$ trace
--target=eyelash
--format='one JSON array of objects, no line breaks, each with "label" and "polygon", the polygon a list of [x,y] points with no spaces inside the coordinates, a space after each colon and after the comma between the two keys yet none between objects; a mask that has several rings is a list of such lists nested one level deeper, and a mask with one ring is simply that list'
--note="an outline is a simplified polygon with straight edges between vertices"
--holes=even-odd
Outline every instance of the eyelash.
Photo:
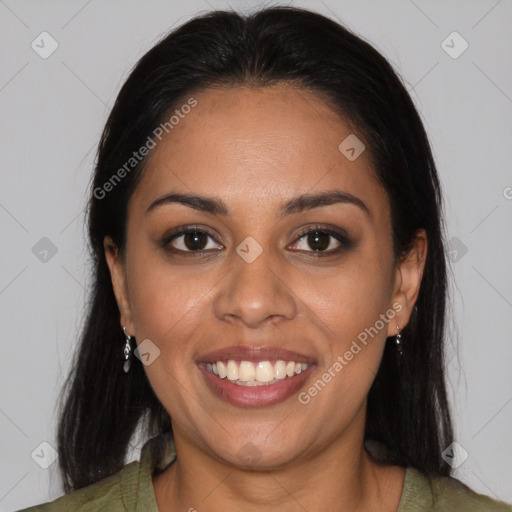
[{"label": "eyelash", "polygon": [[[300,232],[293,243],[295,244],[308,235],[318,233],[327,235],[337,240],[341,244],[338,248],[327,251],[298,251],[301,252],[312,253],[313,257],[323,257],[336,255],[345,250],[352,248],[352,243],[346,234],[340,230],[340,232],[318,224],[317,224]],[[177,249],[170,246],[171,242],[180,237],[187,234],[204,234],[210,237],[216,241],[214,235],[208,230],[195,225],[178,228],[172,233],[164,237],[160,244],[165,250],[174,254],[182,255],[188,257],[199,257],[206,254],[211,250],[187,250]]]}]

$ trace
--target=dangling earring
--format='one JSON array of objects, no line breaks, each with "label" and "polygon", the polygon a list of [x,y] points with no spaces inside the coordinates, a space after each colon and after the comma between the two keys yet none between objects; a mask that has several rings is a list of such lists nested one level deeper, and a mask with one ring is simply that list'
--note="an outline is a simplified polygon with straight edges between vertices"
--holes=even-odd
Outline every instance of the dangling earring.
[{"label": "dangling earring", "polygon": [[123,369],[126,374],[130,370],[131,364],[131,344],[132,336],[128,335],[126,332],[126,327],[123,327],[123,332],[126,340],[125,345],[123,350],[124,360],[124,361]]},{"label": "dangling earring", "polygon": [[403,352],[401,340],[400,328],[397,322],[397,326],[396,343],[397,349],[399,356],[402,356]]}]

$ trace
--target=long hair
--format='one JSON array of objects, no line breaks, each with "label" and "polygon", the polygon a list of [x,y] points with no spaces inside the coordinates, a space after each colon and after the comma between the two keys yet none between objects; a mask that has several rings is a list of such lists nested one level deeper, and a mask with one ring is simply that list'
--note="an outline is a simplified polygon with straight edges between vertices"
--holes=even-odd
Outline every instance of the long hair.
[{"label": "long hair", "polygon": [[383,442],[389,449],[389,461],[404,466],[412,466],[428,474],[450,475],[450,468],[441,457],[441,452],[452,439],[452,427],[446,394],[443,355],[447,277],[441,191],[434,160],[422,122],[405,87],[386,59],[372,46],[337,23],[312,11],[289,7],[270,7],[245,16],[235,12],[215,11],[194,18],[168,34],[139,60],[121,89],[106,124],[98,149],[87,214],[91,252],[93,281],[88,309],[72,367],[62,392],[58,434],[59,463],[65,491],[82,488],[122,469],[130,442],[140,424],[148,437],[171,429],[171,419],[152,390],[142,365],[134,363],[128,375],[123,372],[122,349],[125,341],[102,244],[108,234],[124,254],[128,201],[143,173],[145,158],[127,168],[126,163],[181,103],[207,87],[266,86],[283,81],[315,92],[363,134],[377,176],[388,195],[391,211],[393,246],[396,262],[407,252],[417,230],[424,227],[428,238],[428,252],[419,296],[409,324],[403,329],[404,353],[400,360],[391,342],[386,344],[383,359],[368,396],[365,438]]}]

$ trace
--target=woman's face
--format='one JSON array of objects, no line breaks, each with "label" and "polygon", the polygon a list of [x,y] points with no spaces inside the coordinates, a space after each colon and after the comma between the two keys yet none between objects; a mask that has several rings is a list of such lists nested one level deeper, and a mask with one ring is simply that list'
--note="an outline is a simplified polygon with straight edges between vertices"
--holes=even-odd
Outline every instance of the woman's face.
[{"label": "woman's face", "polygon": [[[284,84],[265,88],[210,89],[194,96],[197,106],[180,110],[179,122],[151,149],[145,172],[129,203],[125,259],[121,260],[106,238],[105,248],[123,324],[136,337],[153,391],[170,414],[177,444],[195,447],[218,460],[241,466],[276,467],[309,458],[329,446],[362,443],[367,393],[378,370],[387,336],[394,336],[407,322],[418,291],[426,251],[425,236],[419,236],[410,257],[398,266],[393,257],[389,202],[372,169],[368,154],[354,137],[353,132],[316,94]],[[172,193],[196,198],[186,204]],[[202,233],[179,234],[194,228]]]}]

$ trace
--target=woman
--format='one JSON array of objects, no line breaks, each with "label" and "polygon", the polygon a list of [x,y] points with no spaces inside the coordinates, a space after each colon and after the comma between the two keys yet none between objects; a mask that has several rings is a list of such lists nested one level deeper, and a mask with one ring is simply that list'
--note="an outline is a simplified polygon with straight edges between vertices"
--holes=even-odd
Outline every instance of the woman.
[{"label": "woman", "polygon": [[[67,494],[54,502],[25,510],[200,510],[322,510],[326,507],[349,511],[511,510],[509,506],[477,494],[452,477],[444,453],[454,440],[444,381],[443,349],[446,291],[446,270],[440,185],[426,134],[410,97],[386,60],[372,47],[331,20],[305,10],[283,7],[266,9],[246,17],[234,13],[213,12],[190,21],[167,36],[140,60],[119,94],[101,139],[89,208],[89,233],[93,251],[95,286],[59,426],[59,461]],[[142,449],[141,461],[123,465],[130,440],[139,427],[149,440]]]}]

